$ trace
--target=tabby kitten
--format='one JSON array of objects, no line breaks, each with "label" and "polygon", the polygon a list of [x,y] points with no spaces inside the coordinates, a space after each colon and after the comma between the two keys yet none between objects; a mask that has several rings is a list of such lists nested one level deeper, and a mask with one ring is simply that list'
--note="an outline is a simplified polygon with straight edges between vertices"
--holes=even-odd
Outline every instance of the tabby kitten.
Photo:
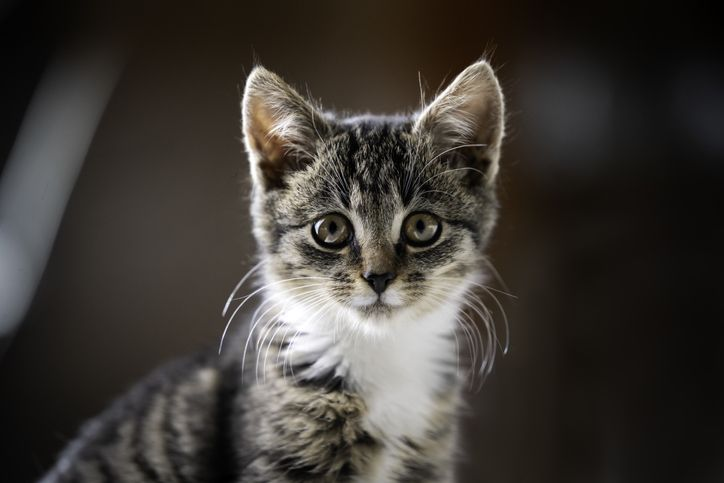
[{"label": "tabby kitten", "polygon": [[[264,286],[237,300],[239,307],[258,295],[264,296],[250,323],[247,336],[227,339],[221,355],[207,353],[160,370],[83,428],[80,436],[66,449],[43,482],[290,482],[294,481],[415,482],[453,482],[462,375],[458,357],[462,340],[473,341],[471,310],[485,316],[486,310],[471,293],[483,284],[483,251],[496,219],[497,206],[494,187],[504,129],[504,105],[501,90],[491,67],[484,60],[467,67],[433,102],[414,115],[343,117],[320,110],[276,75],[259,66],[249,74],[243,98],[243,132],[253,180],[252,213],[261,262],[255,268]],[[475,370],[488,370],[495,342],[490,337],[482,344]]]}]

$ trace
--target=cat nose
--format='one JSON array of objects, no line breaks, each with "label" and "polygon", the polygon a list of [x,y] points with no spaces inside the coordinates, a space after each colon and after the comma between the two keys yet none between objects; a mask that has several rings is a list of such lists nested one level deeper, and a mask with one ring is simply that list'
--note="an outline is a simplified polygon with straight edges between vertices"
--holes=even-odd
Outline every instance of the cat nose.
[{"label": "cat nose", "polygon": [[378,295],[385,291],[390,282],[395,278],[395,274],[390,272],[380,273],[382,274],[367,272],[363,274],[363,278],[365,279]]}]

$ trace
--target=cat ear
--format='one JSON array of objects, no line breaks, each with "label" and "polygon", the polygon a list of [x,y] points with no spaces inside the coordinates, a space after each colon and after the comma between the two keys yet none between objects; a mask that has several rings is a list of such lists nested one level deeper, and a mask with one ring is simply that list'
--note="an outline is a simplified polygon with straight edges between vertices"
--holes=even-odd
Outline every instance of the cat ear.
[{"label": "cat ear", "polygon": [[312,161],[317,141],[328,129],[327,124],[319,111],[278,76],[258,65],[252,71],[247,79],[242,102],[242,118],[244,141],[251,165],[252,177],[256,185],[268,190],[286,187],[286,178],[291,173],[302,169]]},{"label": "cat ear", "polygon": [[417,119],[414,129],[418,133],[431,136],[436,156],[447,151],[448,155],[441,155],[454,169],[459,168],[466,181],[476,186],[483,182],[491,184],[497,174],[501,145],[504,134],[504,100],[500,86],[492,68],[486,61],[482,60],[469,66],[455,78],[453,82],[426,107]]}]

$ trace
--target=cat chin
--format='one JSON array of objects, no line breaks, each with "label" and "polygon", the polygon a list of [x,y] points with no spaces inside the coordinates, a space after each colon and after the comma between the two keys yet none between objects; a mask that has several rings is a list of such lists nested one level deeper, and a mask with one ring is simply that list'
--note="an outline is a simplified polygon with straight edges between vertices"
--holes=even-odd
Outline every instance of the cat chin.
[{"label": "cat chin", "polygon": [[398,315],[406,307],[399,294],[395,291],[391,290],[380,295],[380,296],[369,294],[354,297],[351,301],[351,306],[362,318],[373,321],[377,320],[386,321]]},{"label": "cat chin", "polygon": [[392,328],[398,325],[407,323],[411,320],[418,318],[424,314],[425,310],[417,304],[403,304],[393,305],[379,301],[368,305],[356,307],[352,309],[356,316],[357,321],[362,324],[372,328],[376,331],[382,330],[383,331],[387,328]]},{"label": "cat chin", "polygon": [[355,308],[365,319],[372,320],[382,319],[386,320],[392,317],[393,313],[400,307],[395,307],[378,300],[370,304],[356,307]]}]

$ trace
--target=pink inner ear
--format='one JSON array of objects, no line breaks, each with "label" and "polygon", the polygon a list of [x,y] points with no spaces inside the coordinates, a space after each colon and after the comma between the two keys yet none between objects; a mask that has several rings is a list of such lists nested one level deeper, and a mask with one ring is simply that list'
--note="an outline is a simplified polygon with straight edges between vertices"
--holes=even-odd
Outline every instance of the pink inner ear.
[{"label": "pink inner ear", "polygon": [[251,148],[259,154],[261,158],[267,161],[277,161],[283,154],[283,140],[277,136],[273,135],[275,121],[268,108],[263,101],[253,96],[248,102],[247,112],[245,114],[246,118],[246,136]]},{"label": "pink inner ear", "polygon": [[328,128],[321,114],[305,99],[275,74],[262,68],[258,68],[251,74],[247,84],[243,103],[244,113],[244,136],[253,170],[261,176],[255,178],[267,189],[281,188],[286,185],[288,175],[305,167],[311,160],[311,154],[316,148],[316,140],[319,132],[325,132]]}]

